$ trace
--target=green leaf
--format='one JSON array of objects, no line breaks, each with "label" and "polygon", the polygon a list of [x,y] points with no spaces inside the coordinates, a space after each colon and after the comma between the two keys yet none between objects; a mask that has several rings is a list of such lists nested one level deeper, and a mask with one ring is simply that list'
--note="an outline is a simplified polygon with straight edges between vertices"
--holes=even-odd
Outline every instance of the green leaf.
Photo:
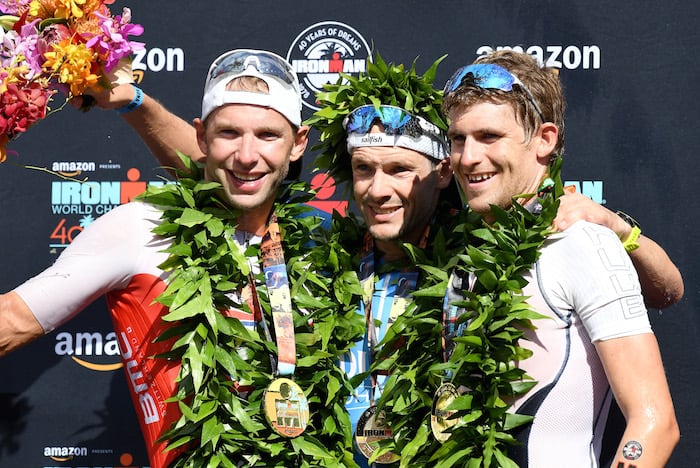
[{"label": "green leaf", "polygon": [[187,227],[192,227],[197,225],[204,224],[211,219],[212,215],[204,213],[200,211],[190,208],[185,208],[182,213],[182,215],[175,221],[180,224]]},{"label": "green leaf", "polygon": [[163,317],[163,320],[168,321],[177,321],[196,316],[211,306],[211,295],[200,294],[192,295],[189,300],[182,305],[173,309]]},{"label": "green leaf", "polygon": [[295,438],[290,440],[296,452],[300,452],[310,456],[315,459],[319,460],[332,458],[327,452],[323,446],[317,443],[314,443],[304,438]]},{"label": "green leaf", "polygon": [[221,434],[225,431],[224,426],[220,424],[216,418],[208,418],[202,426],[202,434],[201,443],[209,443],[212,447],[216,447],[220,439]]},{"label": "green leaf", "polygon": [[532,422],[533,418],[532,416],[515,414],[508,413],[505,418],[504,430],[508,431]]},{"label": "green leaf", "polygon": [[193,380],[194,391],[197,392],[201,389],[202,384],[203,376],[202,360],[198,350],[194,342],[190,342],[186,353],[184,357],[188,360],[190,367],[190,375]]},{"label": "green leaf", "polygon": [[412,466],[409,464],[404,463],[404,459],[410,461],[419,451],[422,447],[422,445],[426,443],[430,435],[430,431],[428,429],[426,425],[421,425],[418,429],[415,436],[404,448],[401,453],[401,466]]}]

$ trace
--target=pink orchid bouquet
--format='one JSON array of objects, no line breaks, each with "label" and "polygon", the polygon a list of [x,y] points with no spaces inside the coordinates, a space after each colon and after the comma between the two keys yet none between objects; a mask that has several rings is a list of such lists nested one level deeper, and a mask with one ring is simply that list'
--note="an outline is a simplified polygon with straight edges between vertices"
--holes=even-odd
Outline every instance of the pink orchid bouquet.
[{"label": "pink orchid bouquet", "polygon": [[75,96],[83,95],[87,91],[110,87],[110,80],[106,78],[117,67],[120,60],[143,48],[145,44],[129,40],[129,36],[139,36],[144,32],[141,25],[131,23],[131,11],[125,7],[121,15],[113,16],[107,6],[115,0],[0,0],[0,89],[0,163],[6,159],[6,147],[9,141],[19,136],[35,123],[45,118],[54,94],[61,92],[67,100]]}]

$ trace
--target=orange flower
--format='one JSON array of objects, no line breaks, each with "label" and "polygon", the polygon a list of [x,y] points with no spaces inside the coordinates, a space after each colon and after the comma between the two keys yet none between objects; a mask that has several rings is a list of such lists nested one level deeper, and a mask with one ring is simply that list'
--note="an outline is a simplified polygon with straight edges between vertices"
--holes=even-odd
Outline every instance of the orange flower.
[{"label": "orange flower", "polygon": [[94,15],[90,14],[83,18],[79,21],[74,22],[72,25],[72,29],[76,34],[80,35],[84,35],[87,33],[88,38],[92,35],[100,34],[101,30],[98,17]]},{"label": "orange flower", "polygon": [[33,0],[30,4],[29,14],[30,18],[57,18],[70,20],[73,19],[79,19],[93,11],[99,8],[101,2],[98,0]]},{"label": "orange flower", "polygon": [[7,85],[11,83],[16,83],[24,81],[24,76],[30,69],[25,65],[16,65],[16,66],[5,68],[7,69],[1,69],[2,75],[2,80],[0,80],[0,94],[7,92]]},{"label": "orange flower", "polygon": [[62,18],[69,19],[71,16],[77,18],[82,18],[84,14],[81,5],[85,4],[86,0],[58,0],[57,3],[59,4],[54,15],[58,18]]},{"label": "orange flower", "polygon": [[53,50],[49,52],[45,53],[46,60],[42,67],[54,75],[59,82],[69,86],[71,96],[79,95],[83,94],[86,89],[94,86],[98,83],[99,76],[93,72],[93,63],[96,58],[96,53],[82,44],[72,44],[67,38],[59,43],[53,45]]},{"label": "orange flower", "polygon": [[53,18],[58,7],[56,0],[32,0],[29,6],[28,21],[36,18],[44,19],[49,18]]},{"label": "orange flower", "polygon": [[107,1],[97,0],[86,0],[85,4],[82,9],[84,13],[88,14],[97,11],[105,11],[103,10],[109,11],[106,5],[114,2],[114,0]]}]

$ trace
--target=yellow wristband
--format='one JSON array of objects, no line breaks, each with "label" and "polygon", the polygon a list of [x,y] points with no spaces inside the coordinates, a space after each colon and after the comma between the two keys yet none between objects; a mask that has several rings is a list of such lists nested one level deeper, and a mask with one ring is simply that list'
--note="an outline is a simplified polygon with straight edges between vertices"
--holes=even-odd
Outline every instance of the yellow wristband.
[{"label": "yellow wristband", "polygon": [[637,226],[633,226],[629,234],[626,239],[622,241],[622,245],[628,253],[638,248],[639,246],[638,240],[641,233],[641,229]]}]

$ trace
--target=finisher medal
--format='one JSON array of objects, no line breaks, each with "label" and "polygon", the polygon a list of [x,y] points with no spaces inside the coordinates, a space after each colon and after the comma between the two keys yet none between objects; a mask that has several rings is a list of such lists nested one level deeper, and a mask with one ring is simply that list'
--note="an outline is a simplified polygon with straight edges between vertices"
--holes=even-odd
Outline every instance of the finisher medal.
[{"label": "finisher medal", "polygon": [[[356,443],[359,449],[368,460],[378,448],[378,441],[392,438],[392,431],[385,425],[384,411],[377,411],[377,407],[373,405],[363,412],[358,421],[355,436]],[[397,461],[401,458],[392,452],[387,452],[373,462],[377,464],[390,464]]]},{"label": "finisher medal", "polygon": [[438,441],[442,443],[449,439],[451,433],[446,431],[458,422],[458,418],[449,419],[455,412],[447,409],[455,400],[460,395],[454,385],[450,383],[444,383],[435,391],[431,413],[431,429],[434,436]]},{"label": "finisher medal", "polygon": [[266,419],[275,432],[283,436],[292,438],[298,436],[303,433],[308,423],[309,417],[309,411],[308,402],[301,388],[293,381],[287,378],[278,378],[271,382],[264,394],[264,411]]}]

